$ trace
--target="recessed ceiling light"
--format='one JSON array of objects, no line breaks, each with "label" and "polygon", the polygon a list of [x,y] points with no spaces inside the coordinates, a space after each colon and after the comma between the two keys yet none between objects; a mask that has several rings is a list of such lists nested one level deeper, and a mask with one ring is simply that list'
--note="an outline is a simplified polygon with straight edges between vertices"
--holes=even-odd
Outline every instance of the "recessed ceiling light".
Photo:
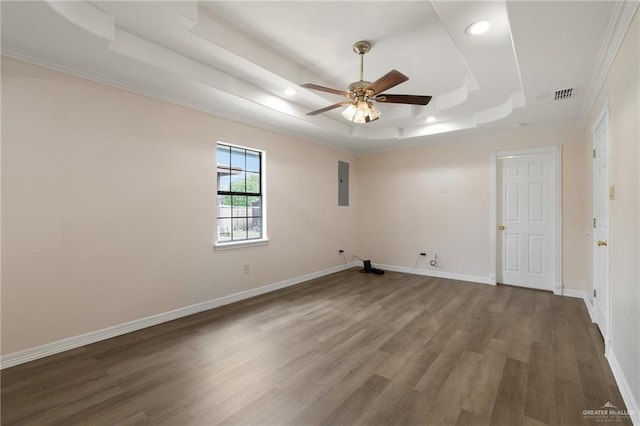
[{"label": "recessed ceiling light", "polygon": [[432,116],[428,116],[430,117],[427,117],[425,121],[428,123],[433,123],[437,121],[436,117]]},{"label": "recessed ceiling light", "polygon": [[491,26],[489,21],[487,20],[482,20],[477,22],[476,22],[468,26],[465,31],[468,35],[473,35],[471,36],[483,34],[488,31],[490,27]]},{"label": "recessed ceiling light", "polygon": [[298,93],[297,92],[295,89],[291,88],[288,88],[284,90],[284,94],[288,96],[292,96]]}]

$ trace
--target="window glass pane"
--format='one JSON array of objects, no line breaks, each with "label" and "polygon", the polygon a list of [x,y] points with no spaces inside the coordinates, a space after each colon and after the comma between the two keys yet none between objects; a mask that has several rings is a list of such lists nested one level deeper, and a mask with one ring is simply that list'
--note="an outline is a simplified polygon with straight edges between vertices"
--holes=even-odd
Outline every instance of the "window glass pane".
[{"label": "window glass pane", "polygon": [[246,175],[246,192],[253,193],[260,193],[260,175],[257,173],[247,172]]},{"label": "window glass pane", "polygon": [[218,195],[218,199],[217,206],[218,212],[217,217],[220,218],[226,218],[224,217],[231,218],[231,196],[227,195]]},{"label": "window glass pane", "polygon": [[226,209],[231,206],[231,195],[218,195],[218,217],[231,217],[231,210]]},{"label": "window glass pane", "polygon": [[245,173],[243,172],[239,172],[237,173],[233,173],[231,176],[231,191],[238,192],[244,192],[246,191],[245,182]]},{"label": "window glass pane", "polygon": [[233,212],[232,217],[247,217],[247,196],[237,196],[233,195],[232,198]]},{"label": "window glass pane", "polygon": [[257,239],[262,237],[262,217],[251,217],[247,219],[248,223],[248,228],[247,233],[249,239]]},{"label": "window glass pane", "polygon": [[248,214],[246,215],[253,217],[258,217],[262,216],[261,201],[261,197],[255,197],[252,196],[248,197]]},{"label": "window glass pane", "polygon": [[233,240],[242,240],[247,239],[247,218],[232,218],[233,230]]},{"label": "window glass pane", "polygon": [[260,154],[259,152],[251,151],[248,150],[246,154],[246,170],[249,171],[255,172],[259,172],[261,171],[260,164]]},{"label": "window glass pane", "polygon": [[218,219],[218,241],[230,241],[231,239],[231,219]]},{"label": "window glass pane", "polygon": [[230,151],[230,147],[227,146],[217,145],[217,153],[216,151],[217,162],[218,166],[226,167],[230,167],[231,163]]},{"label": "window glass pane", "polygon": [[230,191],[231,189],[231,177],[230,173],[226,173],[218,169],[218,191]]},{"label": "window glass pane", "polygon": [[231,166],[235,171],[235,169],[240,170],[245,170],[245,150],[237,148],[231,148]]}]

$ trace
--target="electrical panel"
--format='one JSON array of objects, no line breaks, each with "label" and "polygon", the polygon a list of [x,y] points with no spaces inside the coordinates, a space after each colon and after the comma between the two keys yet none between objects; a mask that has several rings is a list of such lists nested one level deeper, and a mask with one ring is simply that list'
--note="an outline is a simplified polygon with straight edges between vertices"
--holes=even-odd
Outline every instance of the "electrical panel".
[{"label": "electrical panel", "polygon": [[340,161],[338,163],[338,206],[349,206],[349,163]]}]

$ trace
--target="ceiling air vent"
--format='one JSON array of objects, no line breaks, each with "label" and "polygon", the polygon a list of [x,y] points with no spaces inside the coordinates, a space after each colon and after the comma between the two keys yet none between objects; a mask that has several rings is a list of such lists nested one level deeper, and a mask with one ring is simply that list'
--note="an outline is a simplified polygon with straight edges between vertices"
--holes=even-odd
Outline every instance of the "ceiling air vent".
[{"label": "ceiling air vent", "polygon": [[565,89],[556,91],[554,100],[558,101],[559,100],[568,99],[572,97],[574,93],[574,88],[568,88],[570,89]]}]

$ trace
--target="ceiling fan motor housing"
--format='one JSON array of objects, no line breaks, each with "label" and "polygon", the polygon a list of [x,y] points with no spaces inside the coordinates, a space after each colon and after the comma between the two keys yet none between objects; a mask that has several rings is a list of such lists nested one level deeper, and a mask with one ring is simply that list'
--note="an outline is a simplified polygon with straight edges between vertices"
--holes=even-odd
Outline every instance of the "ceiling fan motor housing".
[{"label": "ceiling fan motor housing", "polygon": [[365,91],[365,88],[372,83],[368,81],[361,80],[351,83],[348,87],[348,93],[350,98],[366,100],[373,95],[373,91]]}]

